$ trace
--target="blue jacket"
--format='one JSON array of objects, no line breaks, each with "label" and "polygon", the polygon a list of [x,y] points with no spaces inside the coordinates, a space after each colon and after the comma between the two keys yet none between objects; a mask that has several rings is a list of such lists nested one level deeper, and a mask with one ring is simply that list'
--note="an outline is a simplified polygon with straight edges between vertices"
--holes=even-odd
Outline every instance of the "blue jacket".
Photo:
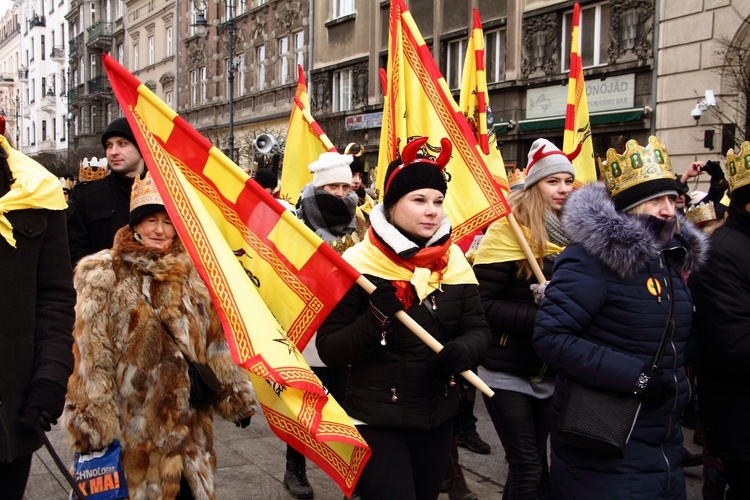
[{"label": "blue jacket", "polygon": [[[692,299],[683,277],[697,267],[705,253],[705,237],[683,218],[679,218],[679,232],[663,246],[638,217],[616,212],[603,185],[595,184],[581,189],[571,195],[564,208],[563,225],[572,242],[557,260],[553,276],[537,314],[533,342],[536,352],[559,374],[554,395],[551,438],[552,454],[549,491],[551,498],[685,498],[685,486],[681,465],[682,449],[681,414],[690,392],[684,369],[684,350],[691,329]],[[659,368],[674,391],[671,400],[659,407],[642,407],[623,458],[616,458],[578,449],[558,442],[556,430],[566,378],[624,394],[632,394],[638,377],[653,361],[669,317],[670,300],[674,300],[675,328],[673,336],[666,344]],[[674,294],[669,294],[670,275]]]}]

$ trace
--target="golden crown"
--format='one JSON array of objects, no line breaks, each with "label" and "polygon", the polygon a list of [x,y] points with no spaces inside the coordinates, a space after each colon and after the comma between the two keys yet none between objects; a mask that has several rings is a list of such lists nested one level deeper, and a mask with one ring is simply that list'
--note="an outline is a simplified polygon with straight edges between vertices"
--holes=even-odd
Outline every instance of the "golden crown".
[{"label": "golden crown", "polygon": [[79,181],[83,182],[87,182],[102,179],[109,174],[108,164],[106,158],[97,159],[96,157],[92,157],[91,161],[84,157],[79,166]]},{"label": "golden crown", "polygon": [[526,175],[525,170],[516,168],[514,168],[507,172],[507,177],[510,189],[518,188],[524,185]]},{"label": "golden crown", "polygon": [[164,204],[155,184],[148,171],[142,180],[140,176],[136,176],[134,180],[131,192],[130,211],[131,212],[138,207],[145,205],[162,205]]},{"label": "golden crown", "polygon": [[716,219],[716,213],[713,201],[709,201],[708,203],[702,202],[697,205],[693,205],[685,209],[685,215],[692,223],[697,224],[707,222]]},{"label": "golden crown", "polygon": [[71,191],[72,189],[72,183],[71,179],[67,179],[63,177],[59,177],[59,181],[63,190],[66,190]]},{"label": "golden crown", "polygon": [[599,165],[602,176],[609,192],[612,197],[636,185],[657,179],[675,179],[668,153],[655,136],[651,136],[646,147],[641,147],[635,139],[628,140],[623,154],[619,154],[613,147],[607,151],[607,161]]},{"label": "golden crown", "polygon": [[739,154],[735,155],[734,150],[730,149],[727,153],[726,158],[726,168],[728,175],[728,181],[731,193],[736,189],[750,184],[750,141],[746,141],[741,144]]}]

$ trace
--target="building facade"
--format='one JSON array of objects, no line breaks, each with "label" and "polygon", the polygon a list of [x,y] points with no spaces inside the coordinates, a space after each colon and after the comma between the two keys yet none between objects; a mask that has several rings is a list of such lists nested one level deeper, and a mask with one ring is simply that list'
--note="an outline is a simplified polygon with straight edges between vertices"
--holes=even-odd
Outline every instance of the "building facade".
[{"label": "building facade", "polygon": [[6,11],[0,21],[0,113],[6,120],[6,135],[13,140],[14,147],[20,143],[20,130],[18,126],[20,119],[20,85],[18,85],[20,64],[20,24],[18,16],[18,8],[15,4],[12,9]]}]

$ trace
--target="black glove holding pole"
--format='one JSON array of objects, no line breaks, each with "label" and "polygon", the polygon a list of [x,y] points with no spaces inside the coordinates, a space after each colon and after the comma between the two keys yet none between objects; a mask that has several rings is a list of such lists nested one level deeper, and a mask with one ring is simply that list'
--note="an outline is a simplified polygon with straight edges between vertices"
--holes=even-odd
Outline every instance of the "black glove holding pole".
[{"label": "black glove holding pole", "polygon": [[396,295],[396,287],[389,281],[384,281],[376,286],[376,288],[370,295],[370,311],[374,320],[375,320],[379,327],[383,328],[390,324],[395,313],[404,309],[403,305]]}]

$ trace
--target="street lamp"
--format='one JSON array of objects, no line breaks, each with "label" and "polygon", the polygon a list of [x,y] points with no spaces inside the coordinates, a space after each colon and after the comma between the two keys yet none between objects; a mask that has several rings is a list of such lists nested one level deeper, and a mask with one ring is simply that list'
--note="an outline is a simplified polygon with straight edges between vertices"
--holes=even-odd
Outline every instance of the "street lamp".
[{"label": "street lamp", "polygon": [[[234,162],[234,74],[237,68],[234,59],[234,43],[235,33],[239,30],[234,21],[235,11],[235,0],[227,0],[227,18],[226,22],[217,26],[217,34],[227,33],[229,35],[228,44],[229,57],[228,72],[229,127],[229,154],[230,160]],[[204,0],[193,0],[193,5],[197,12],[195,22],[192,26],[196,29],[196,35],[204,37],[208,31],[208,24],[205,16],[206,4]]]},{"label": "street lamp", "polygon": [[59,94],[60,98],[64,100],[66,104],[66,113],[65,117],[66,125],[66,140],[67,148],[66,153],[67,157],[66,162],[66,166],[70,169],[70,124],[72,117],[70,110],[70,90],[69,86],[70,80],[70,71],[68,68],[65,75],[58,73],[52,73],[46,77],[47,87],[46,96],[51,97],[55,97],[55,84],[54,82],[55,76],[61,80],[63,89]]}]

